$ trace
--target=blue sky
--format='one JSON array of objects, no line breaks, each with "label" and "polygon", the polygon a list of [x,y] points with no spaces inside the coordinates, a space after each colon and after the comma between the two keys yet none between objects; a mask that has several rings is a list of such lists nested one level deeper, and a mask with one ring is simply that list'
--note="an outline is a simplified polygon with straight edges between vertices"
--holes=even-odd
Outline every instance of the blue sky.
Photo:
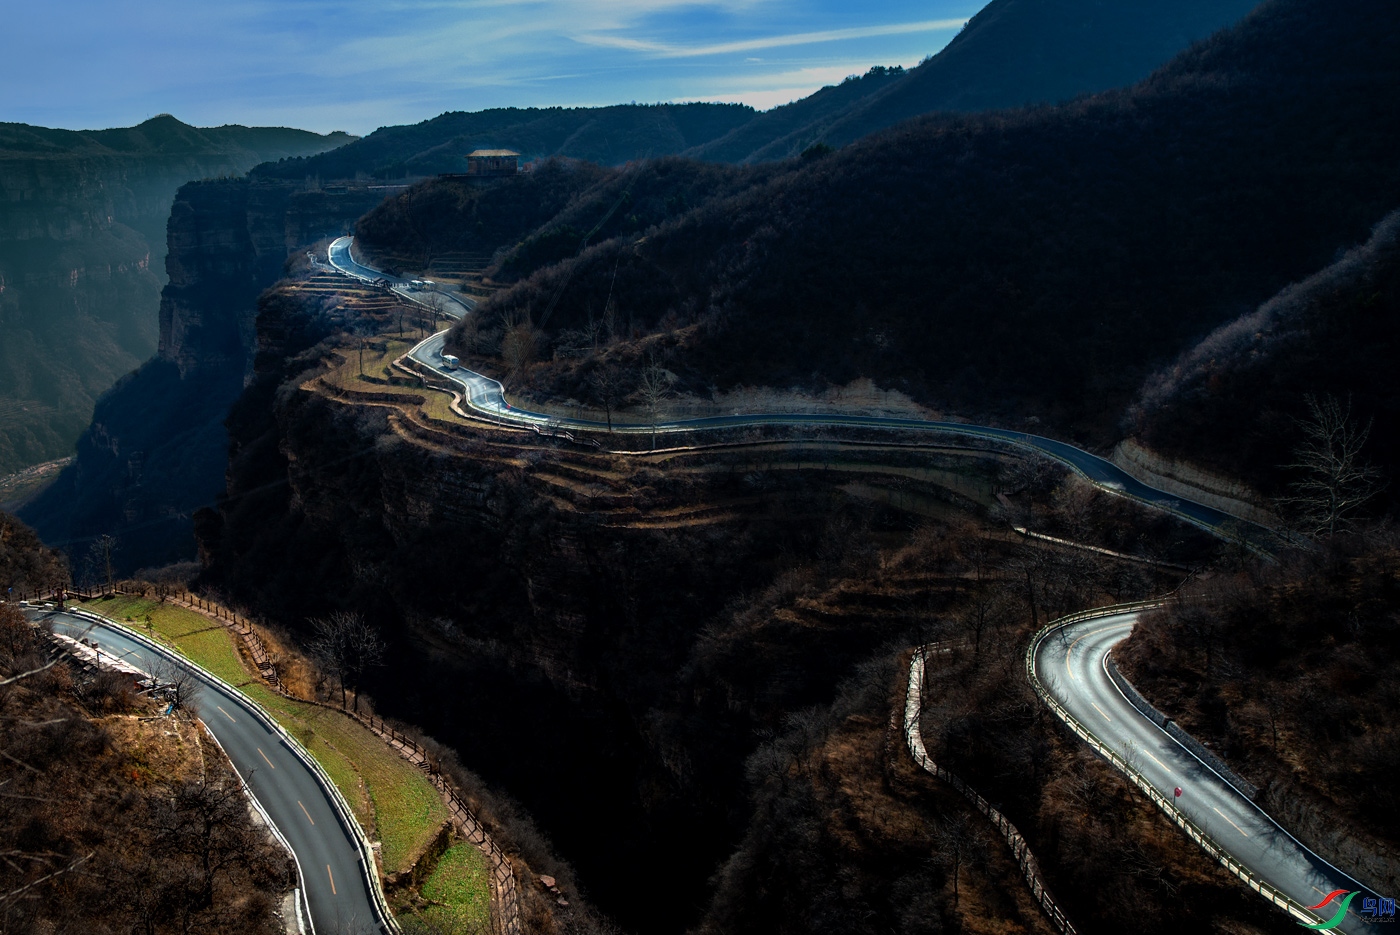
[{"label": "blue sky", "polygon": [[8,6],[0,42],[0,120],[70,128],[127,126],[164,111],[196,125],[239,123],[367,133],[378,126],[416,122],[448,110],[473,110],[497,106],[600,105],[622,101],[739,100],[765,110],[877,65],[913,65],[945,46],[982,0],[886,0],[861,4],[832,0],[719,0],[710,3],[654,0],[389,0],[229,0],[217,3],[206,0],[17,0]]}]

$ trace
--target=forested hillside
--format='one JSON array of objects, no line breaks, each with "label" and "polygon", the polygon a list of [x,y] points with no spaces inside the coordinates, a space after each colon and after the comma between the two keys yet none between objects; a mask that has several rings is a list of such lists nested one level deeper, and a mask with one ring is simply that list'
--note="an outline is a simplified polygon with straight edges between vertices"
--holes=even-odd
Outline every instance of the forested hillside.
[{"label": "forested hillside", "polygon": [[787,170],[784,166],[738,167],[665,156],[620,169],[567,160],[550,160],[483,189],[454,178],[428,180],[385,202],[359,220],[355,228],[360,247],[377,253],[418,258],[424,269],[433,256],[456,251],[497,254],[485,272],[497,283],[518,281],[541,268],[576,255],[590,243],[638,234],[718,197],[736,194]]},{"label": "forested hillside", "polygon": [[[1219,328],[1147,382],[1126,423],[1129,430],[1156,451],[1247,480],[1270,494],[1287,497],[1300,474],[1285,467],[1297,460],[1294,450],[1305,438],[1299,424],[1311,418],[1307,397],[1334,401],[1350,415],[1355,434],[1371,426],[1360,456],[1393,471],[1400,463],[1400,397],[1396,390],[1394,363],[1400,355],[1400,213],[1390,213],[1366,242],[1324,269],[1283,290],[1262,306]],[[1392,487],[1385,492],[1392,501],[1400,492]]]},{"label": "forested hillside", "polygon": [[743,104],[690,104],[620,105],[598,108],[502,108],[471,112],[450,112],[417,124],[382,128],[338,152],[306,159],[289,159],[257,168],[254,177],[299,180],[309,175],[327,179],[354,178],[358,172],[383,179],[466,171],[465,154],[473,149],[507,147],[517,150],[527,159],[557,155],[613,165],[636,159],[677,153],[712,140],[752,117],[753,109]]},{"label": "forested hillside", "polygon": [[[1201,335],[1325,264],[1339,247],[1357,243],[1400,198],[1392,157],[1400,139],[1400,112],[1386,104],[1400,94],[1400,62],[1390,53],[1400,37],[1400,9],[1380,0],[1271,0],[1236,27],[1191,50],[1138,86],[1057,107],[974,116],[924,117],[803,165],[732,197],[717,199],[636,237],[617,238],[537,273],[487,304],[486,321],[516,321],[554,306],[545,338],[583,327],[611,295],[635,342],[664,331],[668,367],[693,386],[777,385],[819,388],[867,376],[940,408],[978,418],[1017,423],[1032,417],[1066,436],[1108,442],[1144,377]],[[601,361],[596,354],[533,367],[521,376],[586,398],[584,379]]]}]

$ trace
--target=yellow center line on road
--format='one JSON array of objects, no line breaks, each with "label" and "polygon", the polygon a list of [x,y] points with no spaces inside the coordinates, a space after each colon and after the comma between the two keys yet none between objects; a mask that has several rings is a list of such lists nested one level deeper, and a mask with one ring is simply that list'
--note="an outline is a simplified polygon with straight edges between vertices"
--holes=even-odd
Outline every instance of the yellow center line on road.
[{"label": "yellow center line on road", "polygon": [[1169,770],[1169,768],[1148,751],[1144,749],[1140,752],[1142,752],[1165,770]]},{"label": "yellow center line on road", "polygon": [[334,882],[333,874],[330,866],[328,863],[326,866],[333,895],[338,895]]},{"label": "yellow center line on road", "polygon": [[1095,703],[1091,702],[1091,705],[1107,720],[1112,721],[1112,718],[1108,715]]},{"label": "yellow center line on road", "polygon": [[226,711],[220,706],[216,705],[217,709],[222,713],[232,722],[236,723],[236,720]]},{"label": "yellow center line on road", "polygon": [[308,819],[309,822],[314,826],[315,822],[312,818],[302,802],[298,799],[298,804],[301,809]]},{"label": "yellow center line on road", "polygon": [[1241,828],[1216,807],[1212,807],[1212,810],[1216,812],[1221,817],[1228,822],[1240,833],[1245,837],[1249,837],[1248,833]]},{"label": "yellow center line on road", "polygon": [[1112,624],[1081,635],[1072,642],[1066,650],[1065,661],[1066,669],[1071,680],[1077,680],[1069,664],[1072,653],[1079,642],[1086,638],[1121,626],[1121,624]]},{"label": "yellow center line on road", "polygon": [[266,755],[259,746],[258,751],[270,768],[275,769],[275,765],[271,763],[270,759]]}]

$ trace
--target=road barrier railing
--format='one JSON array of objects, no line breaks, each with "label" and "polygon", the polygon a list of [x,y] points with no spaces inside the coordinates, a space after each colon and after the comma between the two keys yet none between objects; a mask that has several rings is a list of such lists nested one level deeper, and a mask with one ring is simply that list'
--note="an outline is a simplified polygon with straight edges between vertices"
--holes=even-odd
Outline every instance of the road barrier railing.
[{"label": "road barrier railing", "polygon": [[429,780],[444,798],[459,832],[485,855],[490,863],[493,895],[491,910],[493,932],[497,935],[521,935],[523,928],[518,884],[508,856],[488,833],[455,788],[443,774],[436,760],[413,739],[393,728],[382,719],[318,701],[296,698],[288,693],[277,675],[275,664],[251,621],[217,603],[187,591],[170,594],[170,599],[215,618],[243,640],[263,676],[277,692],[294,700],[336,711],[357,721],[381,738],[402,757],[427,773]]},{"label": "road barrier railing", "polygon": [[[275,660],[258,634],[252,620],[200,595],[181,589],[125,585],[112,588],[112,592],[145,597],[155,596],[213,618],[241,640],[265,681],[278,693],[300,703],[316,705],[353,718],[382,739],[403,758],[423,770],[444,799],[461,835],[485,854],[490,864],[493,896],[491,910],[494,935],[523,935],[523,925],[519,886],[508,855],[497,844],[444,773],[434,755],[411,738],[379,718],[318,701],[296,698],[287,691],[277,672]],[[320,767],[286,731],[250,700],[260,719],[288,741],[293,751],[310,766],[324,785],[329,782],[334,804],[363,841],[374,894],[383,905],[383,913],[392,932],[400,931],[387,906],[369,842],[339,791]],[[72,613],[92,616],[137,635],[169,657],[190,663],[131,627],[87,611],[77,610]],[[57,590],[16,594],[16,600],[57,599]],[[91,601],[103,592],[65,591],[68,599]],[[239,690],[201,669],[201,674],[235,692]]]},{"label": "road barrier railing", "polygon": [[[1110,494],[1134,500],[1150,508],[1169,513],[1183,521],[1218,535],[1221,529],[1180,509],[1181,498],[1162,492],[1163,499],[1152,499],[1128,490],[1121,484],[1098,481],[1067,457],[1042,444],[1042,440],[1032,434],[973,425],[933,425],[919,419],[888,419],[888,428],[920,430],[989,439],[1057,461],[1094,486]],[[1249,551],[1262,557],[1271,557],[1271,549],[1252,540],[1261,537],[1270,546],[1289,544],[1289,538],[1284,534],[1240,517],[1233,517],[1241,531],[1242,542]],[[490,422],[518,427],[529,424],[532,420],[521,417],[510,419],[476,408],[468,390],[458,397],[470,413],[459,407],[458,400],[454,399],[453,410],[466,419],[478,418]],[[616,426],[617,431],[659,434],[713,430],[680,425],[659,426],[629,423]],[[754,414],[754,422],[734,422],[724,428],[741,428],[768,421],[764,414]],[[831,424],[817,419],[802,420],[808,425],[851,424],[839,415],[833,415]],[[336,266],[328,252],[331,265],[345,276],[359,280],[362,276]],[[406,292],[398,292],[404,298],[430,308],[437,308]],[[453,296],[446,297],[461,304],[464,312],[472,309]],[[369,268],[353,258],[353,242],[350,249],[352,261],[365,268]],[[570,426],[585,431],[597,431],[587,426]],[[1134,477],[1128,471],[1113,465],[1129,477]],[[1256,529],[1256,535],[1252,537],[1246,533]],[[394,363],[402,366],[404,357]]]},{"label": "road barrier railing", "polygon": [[294,736],[236,687],[126,624],[83,609],[72,608],[64,612],[120,631],[171,662],[195,670],[200,678],[242,700],[244,709],[283,741],[284,745],[301,761],[323,789],[342,823],[350,831],[356,843],[361,871],[370,892],[378,923],[384,931],[398,935],[401,929],[389,908],[376,867],[372,843],[356,819],[350,806],[327,773]]},{"label": "road barrier railing", "polygon": [[1179,809],[1172,800],[1158,790],[1140,771],[1100,738],[1059,702],[1040,678],[1036,666],[1036,659],[1041,645],[1056,632],[1070,625],[1087,620],[1152,609],[1163,606],[1166,602],[1161,599],[1113,605],[1081,611],[1052,621],[1036,633],[1029,645],[1025,660],[1027,676],[1033,688],[1042,701],[1074,733],[1123,774],[1196,843],[1221,865],[1251,889],[1304,925],[1316,924],[1321,919],[1302,904],[1260,877],[1236,859],[1220,844]]},{"label": "road barrier railing", "polygon": [[935,762],[927,753],[921,734],[920,720],[922,716],[924,676],[927,656],[932,652],[952,650],[944,644],[928,644],[914,650],[910,665],[904,720],[904,732],[907,746],[914,760],[928,773],[946,782],[968,799],[979,812],[989,819],[1005,839],[1020,868],[1029,890],[1049,922],[1063,935],[1077,935],[1077,931],[1051,894],[1042,877],[1038,863],[1027,842],[1013,823],[979,793],[958,776]]}]

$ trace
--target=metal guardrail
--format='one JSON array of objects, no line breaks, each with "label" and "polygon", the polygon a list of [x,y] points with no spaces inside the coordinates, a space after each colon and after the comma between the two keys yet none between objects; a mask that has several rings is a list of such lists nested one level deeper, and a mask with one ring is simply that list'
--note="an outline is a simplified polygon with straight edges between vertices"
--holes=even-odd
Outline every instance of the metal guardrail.
[{"label": "metal guardrail", "polygon": [[1255,874],[1176,807],[1175,803],[1156,789],[1141,772],[1100,739],[1057,700],[1041,680],[1036,670],[1035,660],[1040,646],[1054,631],[1081,621],[1160,607],[1166,601],[1152,600],[1113,605],[1077,612],[1050,622],[1034,635],[1026,652],[1026,672],[1033,689],[1050,710],[1078,736],[1122,773],[1165,813],[1167,817],[1222,866],[1256,892],[1305,926],[1321,921],[1303,905]]},{"label": "metal guardrail", "polygon": [[[399,732],[380,719],[316,701],[296,698],[289,693],[281,681],[271,656],[251,621],[239,614],[191,592],[181,590],[164,593],[166,599],[214,619],[240,638],[252,657],[261,675],[277,693],[301,703],[325,708],[352,718],[382,739],[406,760],[428,773],[429,780],[444,798],[464,837],[485,854],[491,864],[494,899],[491,908],[493,931],[498,935],[521,935],[523,930],[519,888],[508,857],[477,819],[470,807],[441,773],[427,751],[411,738]],[[96,595],[76,595],[88,600]],[[114,590],[126,593],[129,589],[121,587]]]},{"label": "metal guardrail", "polygon": [[1064,935],[1077,935],[1077,931],[1053,898],[1041,875],[1038,863],[1025,839],[1011,821],[956,774],[940,766],[929,757],[922,740],[920,724],[925,664],[928,653],[940,644],[930,644],[916,649],[911,659],[906,698],[904,729],[906,743],[914,759],[926,772],[948,783],[970,801],[977,810],[991,821],[1005,839],[1017,861],[1031,894],[1051,924]]},{"label": "metal guardrail", "polygon": [[[1204,530],[1218,535],[1221,531],[1207,522],[1192,516],[1179,508],[1180,499],[1153,500],[1124,489],[1121,485],[1099,481],[1091,477],[1074,462],[1034,443],[1029,433],[1015,433],[1009,436],[974,424],[955,428],[943,427],[922,430],[945,434],[983,438],[1015,448],[1026,450],[1064,465],[1091,485],[1112,495],[1135,501],[1149,508],[1168,513],[1181,520]],[[522,423],[488,416],[484,413],[467,414],[454,404],[453,408],[466,419],[477,418],[490,422],[520,427]],[[1252,553],[1265,558],[1271,557],[1271,551],[1245,538],[1242,543]],[[1258,527],[1285,542],[1289,541],[1287,535],[1235,516],[1242,523]],[[690,429],[682,427],[660,428],[661,433],[716,430],[712,429]],[[396,292],[400,296],[425,307],[437,310],[437,306],[422,302],[407,294]],[[331,266],[343,275],[357,279],[361,277],[335,266],[332,261]],[[469,393],[462,393],[460,399],[473,409]],[[903,425],[890,428],[908,430],[919,430],[917,426]],[[727,428],[743,428],[746,424],[735,424]],[[649,429],[654,436],[658,430],[655,425]],[[639,424],[636,430],[645,431],[646,427]],[[460,302],[468,312],[472,307]],[[456,301],[461,301],[442,293],[438,293]],[[818,422],[806,422],[810,425],[822,424]],[[350,253],[354,262],[352,242]],[[1025,436],[1017,439],[1016,434]]]},{"label": "metal guardrail", "polygon": [[[496,935],[523,935],[519,886],[508,856],[493,839],[452,784],[442,774],[426,749],[382,720],[319,702],[296,698],[286,691],[270,655],[250,619],[193,593],[184,590],[160,592],[158,596],[212,618],[236,635],[248,650],[261,676],[277,693],[301,703],[323,707],[348,716],[377,735],[405,759],[423,769],[445,800],[464,837],[484,853],[491,865],[492,887],[492,927]],[[387,905],[378,874],[373,869],[372,847],[341,793],[321,767],[297,741],[240,690],[130,627],[87,610],[71,609],[65,612],[94,618],[136,636],[142,642],[167,657],[198,669],[201,675],[244,698],[259,719],[282,737],[332,794],[332,803],[362,841],[362,861],[372,882],[371,888],[391,932],[401,931]],[[58,589],[17,594],[15,600],[56,599]],[[96,592],[69,590],[63,592],[65,599],[90,601],[102,595]],[[113,592],[149,596],[148,589],[134,591],[122,585]]]},{"label": "metal guardrail", "polygon": [[389,909],[374,862],[372,845],[347,802],[327,773],[294,736],[235,686],[125,624],[83,609],[66,609],[65,613],[82,618],[88,618],[102,625],[116,629],[172,662],[197,670],[200,677],[244,700],[244,707],[266,727],[280,738],[291,752],[300,759],[322,787],[341,820],[352,831],[360,857],[361,871],[368,885],[381,929],[397,935],[402,931]]}]

